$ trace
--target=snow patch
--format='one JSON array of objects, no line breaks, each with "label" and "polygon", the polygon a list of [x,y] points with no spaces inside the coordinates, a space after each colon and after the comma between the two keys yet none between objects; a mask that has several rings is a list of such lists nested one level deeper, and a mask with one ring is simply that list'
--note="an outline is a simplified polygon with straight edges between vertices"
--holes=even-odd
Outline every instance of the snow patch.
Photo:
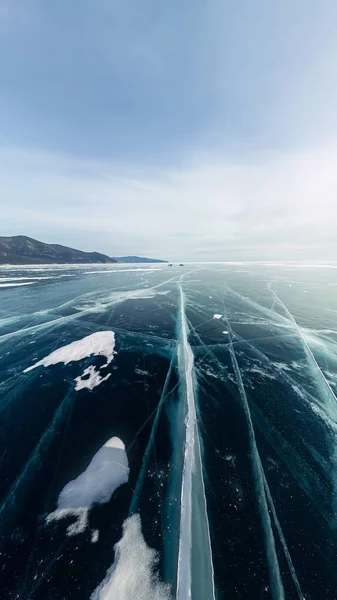
[{"label": "snow patch", "polygon": [[41,280],[54,278],[51,276],[43,276],[37,277],[33,276],[31,277],[2,277],[0,278],[0,282],[10,282],[17,281],[36,280]]},{"label": "snow patch", "polygon": [[63,489],[58,497],[57,508],[53,513],[49,514],[46,520],[47,523],[67,517],[76,517],[76,521],[67,528],[67,536],[75,535],[84,531],[88,523],[88,514],[91,507],[97,503],[102,504],[108,502],[116,489],[128,481],[129,473],[128,461],[123,442],[118,437],[113,437],[107,441],[104,445],[94,456],[86,469],[75,479],[69,482]]},{"label": "snow patch", "polygon": [[125,269],[104,270],[94,271],[87,271],[83,274],[102,274],[111,273],[130,272],[149,272],[160,271],[164,269],[162,268],[131,268],[127,269],[123,268]]},{"label": "snow patch", "polygon": [[145,370],[143,370],[139,368],[135,368],[135,372],[136,374],[145,376],[149,376],[149,372]]},{"label": "snow patch", "polygon": [[105,331],[101,332],[97,332],[87,336],[80,340],[71,343],[56,350],[33,365],[24,370],[25,373],[40,366],[46,367],[52,365],[62,362],[66,365],[71,362],[81,360],[92,355],[97,356],[105,356],[107,361],[105,366],[109,365],[113,359],[115,343],[115,335],[113,331]]},{"label": "snow patch", "polygon": [[99,529],[98,531],[97,529],[92,532],[91,542],[93,543],[97,543],[97,542],[99,538]]},{"label": "snow patch", "polygon": [[17,283],[0,283],[0,288],[18,287],[24,286],[31,285],[35,283],[34,281],[29,281],[31,282]]},{"label": "snow patch", "polygon": [[75,378],[76,383],[75,390],[78,391],[86,388],[92,390],[110,377],[111,373],[109,373],[104,377],[100,377],[100,372],[96,370],[95,366],[90,366],[84,370],[83,374]]},{"label": "snow patch", "polygon": [[123,534],[121,539],[115,546],[115,559],[113,564],[107,572],[106,577],[91,595],[91,600],[171,600],[169,585],[161,583],[158,572],[158,564],[159,558],[158,553],[147,545],[142,534],[140,515],[134,514],[123,523]]},{"label": "snow patch", "polygon": [[63,519],[63,518],[74,517],[76,518],[75,522],[67,527],[67,535],[70,537],[84,532],[88,524],[89,507],[79,507],[77,508],[69,508],[59,509],[48,515],[46,519],[46,523],[48,524],[55,520],[57,521]]}]

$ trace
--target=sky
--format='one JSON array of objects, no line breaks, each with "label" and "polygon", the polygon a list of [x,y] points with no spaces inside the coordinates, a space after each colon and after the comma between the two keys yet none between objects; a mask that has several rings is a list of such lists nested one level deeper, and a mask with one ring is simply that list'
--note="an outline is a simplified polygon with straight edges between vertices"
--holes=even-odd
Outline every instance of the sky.
[{"label": "sky", "polygon": [[96,250],[114,257],[127,254],[186,261],[265,260],[337,261],[337,4],[335,0],[281,0],[206,0],[122,0],[0,0],[0,235],[27,235],[49,243],[59,243],[89,251]]}]

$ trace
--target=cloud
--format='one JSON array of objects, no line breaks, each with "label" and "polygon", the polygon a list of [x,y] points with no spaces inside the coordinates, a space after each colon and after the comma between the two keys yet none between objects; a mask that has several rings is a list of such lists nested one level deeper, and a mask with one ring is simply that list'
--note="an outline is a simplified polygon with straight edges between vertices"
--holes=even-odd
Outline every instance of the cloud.
[{"label": "cloud", "polygon": [[152,171],[95,161],[84,161],[70,157],[10,149],[0,150],[1,178],[1,196],[6,199],[2,212],[2,232],[8,234],[24,233],[50,241],[77,245],[84,249],[95,249],[114,255],[127,253],[152,254],[174,260],[223,259],[337,259],[337,242],[335,238],[337,183],[337,146],[329,145],[318,149],[269,154],[238,162],[224,156],[195,156],[181,168]]},{"label": "cloud", "polygon": [[[2,234],[24,233],[43,239],[114,254],[152,254],[172,259],[337,259],[337,253],[333,224],[336,219],[337,79],[335,26],[337,14],[336,2],[329,0],[320,7],[314,0],[274,3],[241,1],[233,3],[195,1],[193,9],[174,0],[154,9],[153,0],[127,0],[121,4],[103,0],[70,3],[63,0],[48,8],[39,0],[16,0],[12,3],[0,0],[0,7],[7,7],[0,47],[3,93],[0,100],[0,149]],[[22,19],[15,17],[25,6]]]}]

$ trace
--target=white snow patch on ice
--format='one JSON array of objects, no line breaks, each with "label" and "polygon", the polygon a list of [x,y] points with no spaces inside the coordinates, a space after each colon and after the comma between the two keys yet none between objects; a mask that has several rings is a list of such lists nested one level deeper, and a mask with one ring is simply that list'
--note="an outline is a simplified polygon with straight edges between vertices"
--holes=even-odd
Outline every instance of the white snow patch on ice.
[{"label": "white snow patch on ice", "polygon": [[162,268],[128,268],[126,269],[121,269],[107,270],[91,271],[87,271],[83,274],[103,274],[109,273],[130,272],[145,272],[160,271],[164,269]]},{"label": "white snow patch on ice", "polygon": [[129,473],[128,461],[123,442],[118,437],[113,437],[107,441],[104,445],[94,456],[86,469],[75,479],[69,482],[63,489],[58,497],[57,510],[47,516],[47,523],[67,517],[72,516],[76,517],[77,521],[67,528],[67,535],[72,536],[84,531],[88,523],[88,514],[91,507],[97,503],[102,504],[108,502],[116,489],[120,486],[128,481]]},{"label": "white snow patch on ice", "polygon": [[70,537],[84,532],[88,524],[88,519],[89,507],[79,507],[77,508],[69,508],[59,509],[48,515],[46,519],[46,523],[48,524],[53,521],[64,519],[62,518],[75,517],[76,521],[67,528],[67,535]]},{"label": "white snow patch on ice", "polygon": [[[111,373],[109,373],[104,377],[100,377],[100,372],[96,370],[95,366],[90,366],[84,370],[83,374],[75,378],[76,383],[75,390],[78,391],[86,388],[92,390],[110,377]],[[90,376],[86,378],[87,374]]]},{"label": "white snow patch on ice", "polygon": [[97,543],[97,542],[99,538],[99,529],[98,531],[97,529],[92,532],[91,542],[93,543]]},{"label": "white snow patch on ice", "polygon": [[29,277],[25,276],[23,277],[0,277],[0,282],[10,282],[14,281],[39,280],[50,279],[54,277],[50,276],[42,276],[38,277],[34,276]]},{"label": "white snow patch on ice", "polygon": [[149,372],[145,370],[143,370],[139,368],[135,368],[135,372],[136,374],[145,376],[149,376]]},{"label": "white snow patch on ice", "polygon": [[107,572],[106,577],[91,595],[91,600],[170,600],[171,596],[169,586],[161,582],[158,573],[158,553],[147,545],[142,534],[140,515],[134,514],[123,523],[123,535],[121,539],[115,546],[115,559],[113,564]]},{"label": "white snow patch on ice", "polygon": [[116,448],[124,451],[125,450],[125,446],[121,439],[117,437],[112,437],[114,438],[110,438],[105,444],[104,447]]},{"label": "white snow patch on ice", "polygon": [[99,356],[105,356],[107,360],[105,367],[113,360],[115,343],[115,335],[113,331],[105,331],[101,332],[97,332],[87,336],[80,340],[71,343],[56,350],[33,365],[24,370],[25,373],[39,366],[43,366],[45,367],[62,362],[67,364],[73,361],[78,361],[83,359],[92,355]]},{"label": "white snow patch on ice", "polygon": [[92,312],[105,312],[107,306],[108,305],[101,302],[91,302],[93,303],[88,303],[81,305],[76,305],[74,308],[79,311]]},{"label": "white snow patch on ice", "polygon": [[35,283],[34,281],[29,281],[31,282],[11,283],[0,283],[0,288],[21,287],[22,286],[24,286],[31,285]]},{"label": "white snow patch on ice", "polygon": [[281,362],[275,362],[275,366],[280,369],[284,371],[291,371],[293,370],[289,364]]},{"label": "white snow patch on ice", "polygon": [[220,314],[214,314],[213,317],[213,319],[221,319],[222,317],[222,315]]}]

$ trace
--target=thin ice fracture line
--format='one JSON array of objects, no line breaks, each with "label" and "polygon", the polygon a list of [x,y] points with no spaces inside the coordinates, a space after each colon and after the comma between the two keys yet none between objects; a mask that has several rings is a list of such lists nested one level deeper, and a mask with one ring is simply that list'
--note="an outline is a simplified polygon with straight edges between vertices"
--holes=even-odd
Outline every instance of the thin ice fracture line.
[{"label": "thin ice fracture line", "polygon": [[[47,329],[55,324],[56,326],[74,321],[91,312],[91,309],[87,309],[72,315],[58,317],[47,322],[17,330],[13,332],[6,334],[0,336],[0,343],[12,338],[14,336],[23,335],[32,331],[37,331]],[[180,276],[176,276],[149,288],[144,288],[140,290],[133,290],[130,292],[106,303],[105,309],[107,309],[117,304],[122,303],[130,298],[139,297],[165,285],[182,277]],[[185,273],[184,276],[195,271],[195,269]],[[96,298],[97,302],[100,298]]]},{"label": "thin ice fracture line", "polygon": [[[236,333],[237,340],[232,340],[232,345],[247,344],[252,351],[274,369],[280,374],[287,384],[289,384],[299,397],[300,396],[310,407],[312,403],[317,404],[314,397],[308,392],[304,395],[299,388],[295,380],[291,377],[283,370],[270,360],[267,355],[253,345],[250,341],[243,338]],[[207,346],[202,340],[189,321],[188,322],[195,335],[199,340],[201,346],[205,347],[206,352],[202,360],[197,362],[199,367],[205,359],[208,353],[216,363],[221,372],[228,378],[228,373],[216,355],[212,350],[213,345]],[[336,421],[330,413],[320,404],[320,409],[324,414],[329,423],[329,427],[335,431]],[[220,345],[224,347],[230,347],[230,343]],[[256,341],[257,337],[253,339]],[[283,338],[284,336],[279,336]]]},{"label": "thin ice fracture line", "polygon": [[134,490],[129,510],[129,516],[135,512],[140,491],[142,487],[151,450],[155,443],[155,437],[157,432],[158,426],[164,403],[167,397],[167,391],[173,368],[175,357],[173,354],[165,380],[161,396],[156,411],[156,415],[151,430],[149,439],[143,458],[141,467]]},{"label": "thin ice fracture line", "polygon": [[288,548],[287,543],[280,524],[276,511],[272,496],[270,490],[269,486],[264,473],[263,472],[264,485],[268,501],[274,521],[276,529],[278,533],[285,555],[289,568],[293,581],[297,591],[298,596],[300,600],[305,600],[299,583],[294,565]]},{"label": "thin ice fracture line", "polygon": [[[71,405],[74,400],[74,394],[72,391],[68,391],[56,410],[53,418],[49,426],[45,429],[43,433],[21,472],[12,485],[6,497],[3,501],[0,508],[0,518],[9,501],[13,498],[21,482],[29,470],[31,466],[39,457],[44,445],[47,444],[49,436],[52,435],[56,426],[62,419],[64,410],[68,409],[69,397]],[[70,405],[70,410],[73,408]]]},{"label": "thin ice fracture line", "polygon": [[[233,366],[236,376],[240,395],[247,420],[250,436],[250,440],[252,456],[252,463],[254,474],[256,492],[264,534],[265,544],[271,589],[272,596],[274,600],[285,600],[284,592],[276,550],[275,542],[268,507],[264,482],[264,472],[256,443],[255,434],[247,398],[240,369],[237,360],[235,350],[231,343],[230,352]],[[227,316],[225,316],[227,323],[230,338],[232,341],[232,330]]]},{"label": "thin ice fracture line", "polygon": [[269,287],[270,290],[274,295],[281,307],[282,306],[289,318],[293,323],[296,329],[300,336],[306,351],[309,356],[314,364],[318,372],[321,379],[325,385],[328,389],[334,400],[336,401],[336,396],[329,383],[323,373],[319,365],[304,336],[301,329],[297,323],[295,319],[286,306],[280,299],[276,292]]}]

